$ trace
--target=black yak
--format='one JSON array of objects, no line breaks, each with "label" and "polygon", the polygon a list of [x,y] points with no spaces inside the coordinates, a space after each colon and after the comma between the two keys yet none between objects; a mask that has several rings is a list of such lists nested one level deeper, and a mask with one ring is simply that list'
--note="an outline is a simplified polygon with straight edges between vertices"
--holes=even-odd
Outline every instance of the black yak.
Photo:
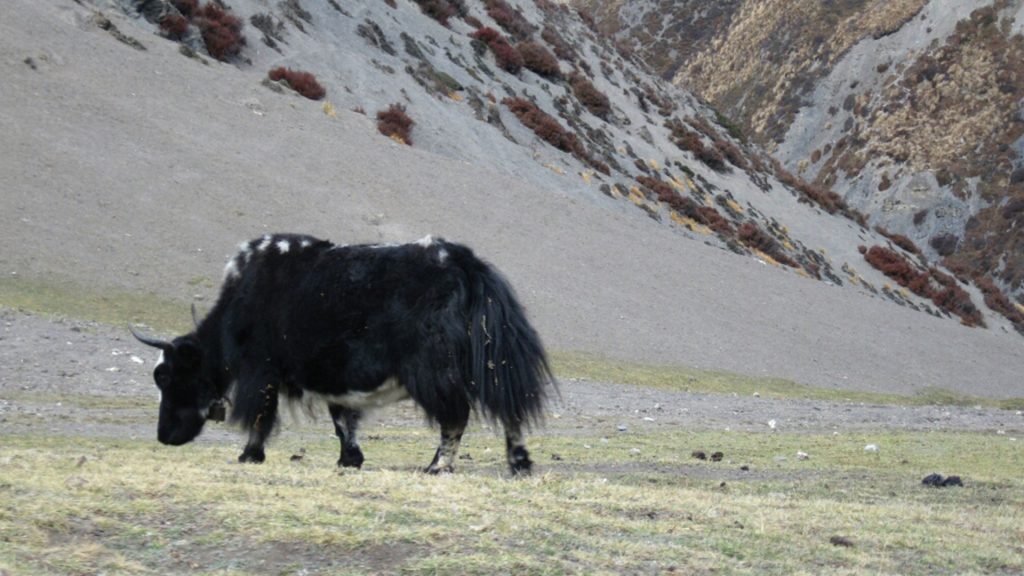
[{"label": "black yak", "polygon": [[249,432],[240,462],[263,462],[264,446],[277,421],[279,401],[322,401],[328,408],[342,446],[338,466],[360,467],[364,459],[356,437],[360,416],[368,409],[410,397],[441,430],[440,444],[426,472],[450,472],[471,411],[477,408],[487,419],[500,421],[505,431],[508,461],[513,474],[529,473],[532,464],[521,433],[541,417],[547,390],[554,382],[541,341],[505,279],[467,247],[430,237],[405,245],[337,245],[310,236],[275,233],[244,243],[226,265],[223,286],[215,306],[192,332],[167,342],[135,334],[136,338],[163,351],[153,374],[161,393],[158,438],[164,444],[181,445],[198,437],[207,419],[223,419],[226,404],[230,406],[230,420]]}]

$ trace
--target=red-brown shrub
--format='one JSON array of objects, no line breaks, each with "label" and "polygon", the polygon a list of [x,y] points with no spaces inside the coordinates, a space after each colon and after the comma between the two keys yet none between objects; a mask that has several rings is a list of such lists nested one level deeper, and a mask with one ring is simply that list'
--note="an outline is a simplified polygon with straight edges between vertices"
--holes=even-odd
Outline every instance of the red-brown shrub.
[{"label": "red-brown shrub", "polygon": [[705,146],[699,134],[689,129],[678,119],[672,118],[665,121],[664,126],[670,130],[670,139],[676,146],[682,150],[691,152],[695,158],[714,170],[721,171],[727,167],[725,159],[719,151],[714,148]]},{"label": "red-brown shrub", "polygon": [[538,108],[535,104],[527,100],[519,98],[506,98],[501,102],[506,105],[512,113],[516,115],[522,124],[533,131],[538,137],[559,149],[573,154],[582,159],[586,158],[587,154],[575,134],[565,130],[557,120]]},{"label": "red-brown shrub", "polygon": [[749,165],[746,158],[738,147],[734,144],[724,139],[719,138],[714,140],[715,149],[719,154],[725,158],[731,163],[742,170],[746,170]]},{"label": "red-brown shrub", "polygon": [[1000,289],[995,284],[991,278],[984,276],[979,276],[975,278],[975,283],[984,295],[984,302],[989,308],[1007,318],[1014,326],[1017,331],[1024,335],[1024,313],[1017,309]]},{"label": "red-brown shrub", "polygon": [[488,15],[500,26],[514,38],[520,41],[528,40],[533,35],[534,27],[523,16],[503,0],[484,0],[484,4]]},{"label": "red-brown shrub", "polygon": [[870,247],[864,255],[866,261],[875,268],[879,270],[902,286],[907,287],[922,297],[931,298],[935,292],[928,280],[928,273],[920,271],[910,262],[900,254],[887,248],[878,245]]},{"label": "red-brown shrub", "polygon": [[747,222],[741,225],[737,233],[737,237],[741,242],[749,247],[760,251],[766,254],[781,264],[795,268],[800,266],[782,251],[780,244],[772,237],[753,222]]},{"label": "red-brown shrub", "polygon": [[469,36],[485,43],[494,55],[497,65],[502,69],[512,74],[516,74],[520,71],[524,64],[523,59],[519,52],[513,47],[508,42],[501,34],[492,28],[486,27],[477,30]]},{"label": "red-brown shrub", "polygon": [[546,25],[543,29],[541,35],[542,39],[548,43],[553,48],[555,55],[559,58],[573,63],[577,58],[577,54],[575,50],[561,35],[558,31],[551,27]]},{"label": "red-brown shrub", "polygon": [[448,26],[448,19],[457,13],[456,8],[445,0],[414,0],[419,6],[422,12],[439,23],[444,26]]},{"label": "red-brown shrub", "polygon": [[210,56],[218,60],[226,61],[238,54],[246,41],[241,32],[244,24],[241,20],[220,7],[212,3],[207,3],[197,10],[193,22],[199,29]]},{"label": "red-brown shrub", "polygon": [[160,29],[167,38],[178,41],[184,38],[187,33],[189,22],[184,16],[172,13],[167,13],[160,19],[159,24]]},{"label": "red-brown shrub", "polygon": [[284,67],[278,67],[268,71],[268,76],[271,80],[278,81],[283,81],[294,90],[306,98],[313,100],[320,100],[325,96],[326,90],[319,84],[314,75],[308,72],[288,69]]},{"label": "red-brown shrub", "polygon": [[416,123],[406,114],[405,107],[399,104],[391,104],[387,110],[377,111],[378,131],[387,136],[398,140],[408,145],[412,145],[411,134],[412,127]]},{"label": "red-brown shrub", "polygon": [[581,104],[585,107],[595,116],[606,120],[611,111],[611,107],[609,99],[594,86],[584,75],[574,71],[569,77],[569,82],[574,94]]},{"label": "red-brown shrub", "polygon": [[561,77],[561,71],[559,67],[558,62],[554,55],[543,46],[535,42],[522,42],[516,47],[526,68],[543,77],[551,79],[557,79]]},{"label": "red-brown shrub", "polygon": [[893,233],[881,226],[876,226],[875,230],[890,240],[899,247],[913,254],[918,254],[921,252],[914,242],[904,235]]}]

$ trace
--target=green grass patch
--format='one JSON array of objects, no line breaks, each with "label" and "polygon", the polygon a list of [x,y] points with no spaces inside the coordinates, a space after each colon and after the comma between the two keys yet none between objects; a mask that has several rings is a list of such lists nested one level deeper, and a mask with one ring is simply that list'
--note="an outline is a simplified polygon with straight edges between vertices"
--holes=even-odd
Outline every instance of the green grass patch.
[{"label": "green grass patch", "polygon": [[636,385],[668,390],[703,393],[751,395],[757,393],[766,398],[819,400],[841,402],[859,402],[875,404],[984,406],[1005,409],[1024,409],[1024,398],[1005,399],[1001,400],[964,395],[938,388],[928,388],[912,396],[833,389],[810,386],[779,378],[755,377],[726,372],[671,366],[660,366],[607,359],[597,355],[580,352],[556,352],[552,354],[553,369],[560,378],[576,377],[599,381]]},{"label": "green grass patch", "polygon": [[93,321],[116,326],[123,326],[129,323],[145,324],[163,332],[181,333],[191,329],[191,320],[188,303],[174,301],[151,294],[132,293],[84,286],[71,282],[53,278],[41,280],[0,275],[0,306],[42,315]]},{"label": "green grass patch", "polygon": [[[755,433],[631,433],[610,438],[536,435],[530,438],[539,474],[515,481],[506,477],[502,439],[475,429],[467,436],[456,474],[432,478],[416,472],[431,456],[436,438],[432,431],[388,429],[365,440],[366,466],[361,472],[335,470],[337,444],[323,426],[296,434],[285,433],[271,447],[266,465],[235,464],[237,446],[195,444],[175,449],[147,441],[8,435],[0,460],[0,566],[16,574],[126,573],[309,574],[367,573],[462,574],[664,573],[772,574],[953,573],[1020,574],[1024,569],[1024,451],[1007,439],[977,434],[929,433],[818,435]],[[919,478],[932,471],[963,474],[966,487],[935,489],[922,486]],[[689,458],[692,446],[724,451],[726,459],[715,464]],[[830,545],[831,535],[853,540],[852,549]],[[868,439],[881,447],[876,454],[862,452]],[[289,459],[300,447],[307,449],[302,461]],[[811,454],[807,461],[794,458],[797,449]]]}]

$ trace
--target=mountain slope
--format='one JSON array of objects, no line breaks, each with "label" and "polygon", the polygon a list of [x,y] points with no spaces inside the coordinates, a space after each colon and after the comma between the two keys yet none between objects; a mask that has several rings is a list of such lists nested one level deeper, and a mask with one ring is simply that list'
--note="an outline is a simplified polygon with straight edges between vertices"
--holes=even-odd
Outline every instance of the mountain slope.
[{"label": "mountain slope", "polygon": [[[992,396],[1013,395],[1021,362],[1020,343],[995,321],[989,330],[968,329],[955,320],[912,311],[922,300],[870,292],[862,280],[881,286],[886,280],[874,271],[842,272],[860,257],[856,244],[885,242],[873,233],[806,202],[765,172],[713,169],[669,144],[669,131],[622,94],[599,72],[593,83],[613,97],[614,121],[603,126],[617,145],[604,155],[624,168],[629,146],[651,174],[636,166],[601,176],[582,161],[539,141],[505,105],[485,106],[482,121],[470,103],[475,80],[466,67],[443,68],[464,87],[461,99],[429,93],[398,64],[407,56],[388,55],[358,34],[358,26],[373,20],[392,45],[404,33],[433,50],[435,70],[475,51],[465,34],[429,21],[414,4],[366,4],[346,16],[328,5],[311,12],[304,32],[288,29],[280,53],[251,39],[233,65],[187,57],[145,21],[69,2],[55,5],[21,1],[11,8],[0,42],[5,83],[0,89],[0,123],[4,128],[0,172],[11,185],[5,192],[0,222],[5,247],[0,263],[7,276],[95,285],[95,289],[148,290],[166,297],[213,296],[224,259],[238,241],[272,230],[303,230],[341,241],[409,241],[431,232],[469,243],[508,274],[521,293],[546,340],[556,349],[589,351],[619,358],[781,376],[816,385],[910,392],[932,385]],[[775,268],[748,247],[672,216],[668,203],[632,184],[641,173],[681,186],[695,203],[699,191],[734,226],[752,221],[791,240],[783,253],[806,259],[815,251],[842,284],[805,278],[798,267]],[[267,68],[280,64],[314,71],[326,87],[333,108],[263,86]],[[555,116],[555,101],[566,89],[523,72],[518,76],[495,74],[488,86],[500,94],[531,95]],[[398,100],[416,121],[410,148],[377,134],[373,121],[349,107],[374,111]],[[695,101],[679,91],[676,114],[706,114]],[[600,192],[603,183],[627,188],[625,199]],[[147,47],[141,51],[115,37],[112,30]],[[487,120],[494,113],[513,141]],[[647,126],[654,144],[632,134]],[[627,75],[616,70],[608,75],[622,86]],[[723,128],[708,129],[725,141]],[[757,152],[744,150],[752,166]]]},{"label": "mountain slope", "polygon": [[665,76],[701,95],[739,123],[794,172],[833,189],[877,224],[913,239],[932,260],[941,260],[960,275],[990,288],[989,279],[1024,305],[1024,176],[1021,153],[1024,124],[1020,95],[1024,91],[1022,5],[1019,1],[902,0],[897,2],[859,0],[827,4],[805,1],[752,0],[718,3],[712,9],[700,3],[640,2],[591,3],[602,29],[636,48],[638,54]]}]

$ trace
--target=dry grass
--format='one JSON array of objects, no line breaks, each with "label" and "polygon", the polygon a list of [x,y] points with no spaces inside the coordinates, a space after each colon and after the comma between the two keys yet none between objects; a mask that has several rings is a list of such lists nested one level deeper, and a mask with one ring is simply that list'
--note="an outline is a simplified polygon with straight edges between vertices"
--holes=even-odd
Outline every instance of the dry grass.
[{"label": "dry grass", "polygon": [[[296,433],[283,436],[273,447],[267,465],[234,464],[234,447],[198,445],[174,449],[146,441],[8,436],[0,464],[0,568],[19,574],[126,573],[336,574],[341,573],[483,574],[624,573],[786,573],[846,574],[1019,573],[1024,569],[1024,485],[1017,473],[1024,464],[1024,452],[1007,440],[967,434],[789,435],[785,434],[640,432],[608,437],[547,434],[531,438],[541,473],[520,482],[505,477],[500,438],[477,431],[467,437],[457,474],[427,478],[414,470],[433,446],[433,433],[391,428],[364,443],[369,459],[363,471],[339,473],[334,469],[335,443],[325,434]],[[932,489],[919,485],[922,476],[935,471],[965,474],[966,488]],[[722,463],[698,462],[688,455],[695,448],[725,452]],[[831,535],[853,540],[852,549],[830,545]],[[863,452],[866,441],[882,447],[877,455]],[[303,460],[292,463],[286,456],[306,448]],[[798,450],[812,455],[806,462],[793,457]]]}]

